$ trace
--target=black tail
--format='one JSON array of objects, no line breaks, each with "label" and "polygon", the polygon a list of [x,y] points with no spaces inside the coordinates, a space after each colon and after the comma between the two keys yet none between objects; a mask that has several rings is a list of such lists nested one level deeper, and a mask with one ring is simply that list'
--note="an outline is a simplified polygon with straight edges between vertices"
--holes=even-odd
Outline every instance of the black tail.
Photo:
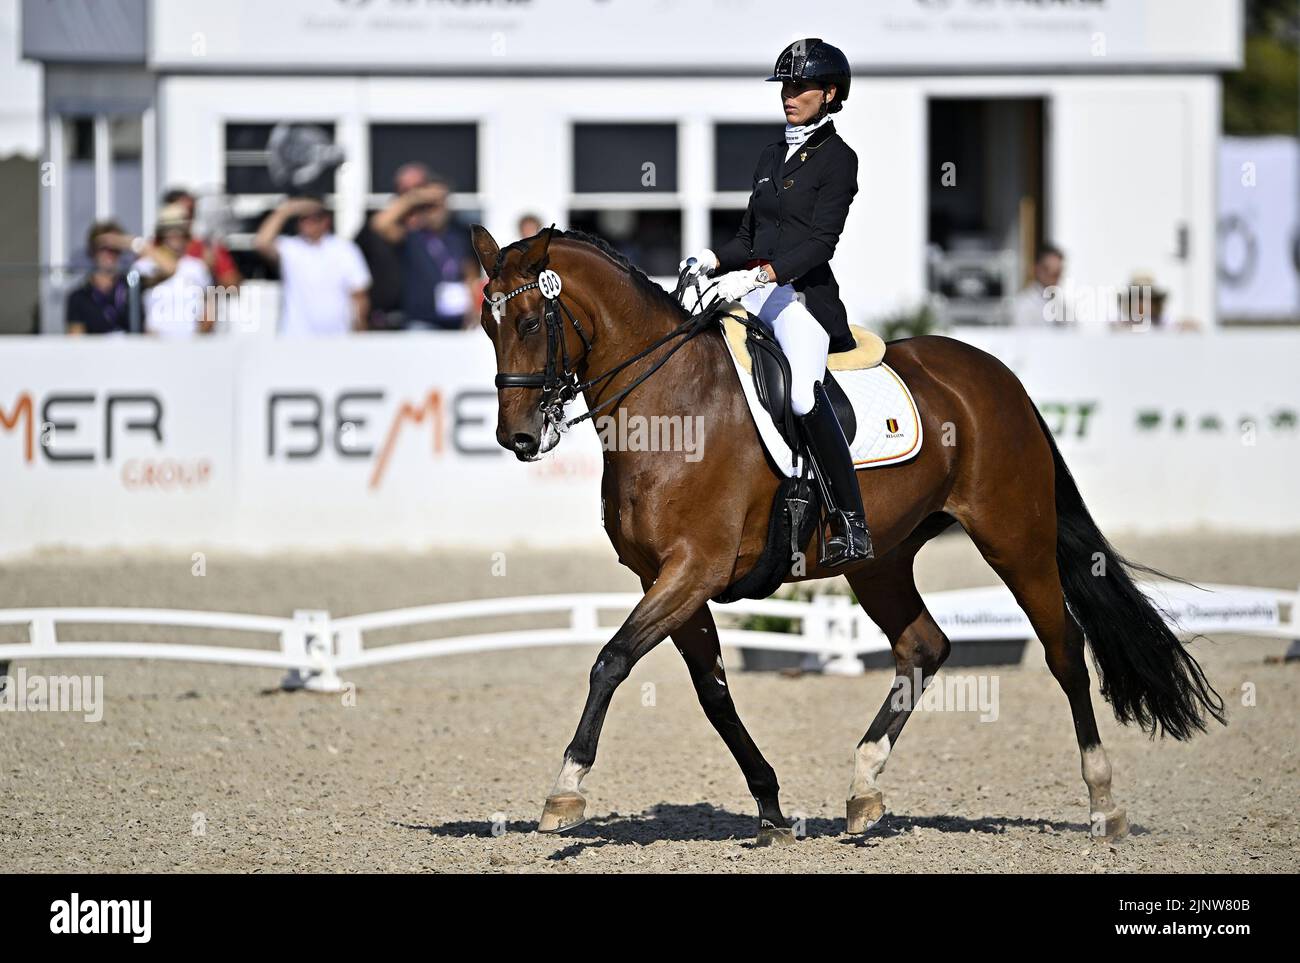
[{"label": "black tail", "polygon": [[1099,676],[1100,690],[1121,723],[1137,722],[1142,729],[1154,735],[1158,731],[1181,740],[1205,729],[1205,714],[1226,725],[1223,700],[1207,680],[1201,668],[1169,628],[1160,611],[1134,583],[1130,570],[1167,578],[1162,572],[1127,561],[1112,547],[1094,522],[1041,414],[1038,420],[1052,450],[1055,468],[1055,499],[1058,522],[1057,563],[1068,609],[1083,630]]}]

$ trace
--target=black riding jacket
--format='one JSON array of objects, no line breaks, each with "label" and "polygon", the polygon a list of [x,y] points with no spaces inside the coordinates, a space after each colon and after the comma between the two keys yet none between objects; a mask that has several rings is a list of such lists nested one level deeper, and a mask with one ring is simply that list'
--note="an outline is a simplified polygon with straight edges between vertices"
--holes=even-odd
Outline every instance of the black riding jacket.
[{"label": "black riding jacket", "polygon": [[767,146],[761,153],[748,206],[737,234],[717,251],[720,273],[739,270],[752,261],[770,261],[779,284],[789,283],[802,295],[807,308],[830,334],[830,352],[849,350],[854,346],[838,285],[829,263],[843,229],[852,200],[857,192],[858,157],[839,135],[829,120],[785,161],[788,145],[783,141]]}]

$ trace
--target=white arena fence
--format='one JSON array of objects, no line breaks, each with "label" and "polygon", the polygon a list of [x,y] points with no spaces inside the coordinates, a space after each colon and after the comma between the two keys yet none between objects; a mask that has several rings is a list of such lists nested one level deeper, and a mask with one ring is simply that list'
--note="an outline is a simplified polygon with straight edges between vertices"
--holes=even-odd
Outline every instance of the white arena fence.
[{"label": "white arena fence", "polygon": [[[66,658],[158,659],[286,669],[283,687],[339,692],[345,685],[340,673],[364,667],[439,656],[557,645],[602,644],[614,634],[615,625],[599,621],[601,612],[625,614],[641,599],[636,593],[525,596],[454,602],[336,618],[321,610],[297,610],[292,618],[213,612],[134,608],[36,608],[0,610],[0,625],[26,625],[29,637],[25,643],[0,644],[0,660]],[[730,616],[766,616],[790,619],[795,627],[789,632],[720,628],[722,643],[752,649],[807,653],[819,658],[823,671],[849,675],[864,672],[860,655],[889,650],[887,638],[854,602],[845,595],[819,594],[808,601],[783,599],[745,600],[715,608],[715,614]],[[1300,592],[1264,588],[1160,582],[1142,587],[1165,612],[1176,631],[1183,635],[1244,634],[1300,639]],[[953,642],[1034,638],[1033,629],[1005,587],[995,586],[926,594],[931,613]],[[279,649],[259,649],[242,646],[110,641],[72,642],[58,640],[59,624],[156,625],[278,635]],[[367,632],[462,620],[567,613],[567,627],[477,632],[428,640],[367,646]]]}]

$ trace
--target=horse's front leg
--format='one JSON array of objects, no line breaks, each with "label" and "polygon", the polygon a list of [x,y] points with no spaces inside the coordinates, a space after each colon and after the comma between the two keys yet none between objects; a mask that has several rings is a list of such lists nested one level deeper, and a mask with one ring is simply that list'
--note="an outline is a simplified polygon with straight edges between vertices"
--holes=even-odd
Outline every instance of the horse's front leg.
[{"label": "horse's front leg", "polygon": [[559,832],[577,825],[585,819],[585,799],[581,793],[581,781],[593,764],[601,730],[614,690],[629,674],[635,663],[694,614],[706,600],[722,588],[684,561],[665,568],[613,637],[601,650],[590,673],[589,692],[577,730],[565,753],[563,763],[553,790],[547,799],[538,827],[540,832]]}]

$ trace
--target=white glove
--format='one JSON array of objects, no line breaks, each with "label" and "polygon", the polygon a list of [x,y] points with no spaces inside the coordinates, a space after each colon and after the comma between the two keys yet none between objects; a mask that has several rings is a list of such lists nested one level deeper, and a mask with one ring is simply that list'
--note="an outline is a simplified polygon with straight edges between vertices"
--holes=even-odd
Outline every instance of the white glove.
[{"label": "white glove", "polygon": [[756,278],[760,268],[754,268],[749,270],[732,272],[725,275],[717,282],[716,293],[717,297],[723,301],[733,301],[738,300],[762,285]]},{"label": "white glove", "polygon": [[[697,263],[692,266],[692,274],[698,274],[708,277],[719,267],[719,260],[712,250],[706,248],[694,256]],[[689,258],[682,260],[679,264],[679,273],[686,270]]]}]

